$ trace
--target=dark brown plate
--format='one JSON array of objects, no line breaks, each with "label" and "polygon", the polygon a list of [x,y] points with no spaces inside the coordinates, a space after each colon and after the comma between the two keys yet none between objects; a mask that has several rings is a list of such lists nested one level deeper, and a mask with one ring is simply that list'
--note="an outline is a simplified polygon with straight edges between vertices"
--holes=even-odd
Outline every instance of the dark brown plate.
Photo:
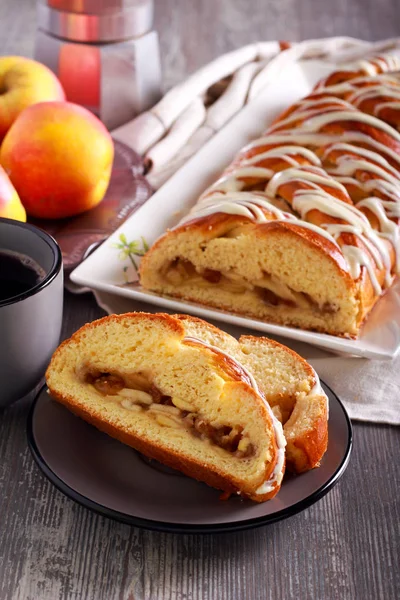
[{"label": "dark brown plate", "polygon": [[61,405],[51,399],[44,386],[33,403],[28,419],[27,432],[29,445],[35,460],[48,479],[66,495],[84,506],[110,518],[144,528],[166,531],[190,533],[196,532],[205,533],[241,530],[271,523],[294,515],[317,501],[335,485],[347,467],[352,447],[352,430],[350,421],[342,404],[335,394],[323,383],[330,402],[329,435],[329,445],[320,467],[307,473],[295,476],[285,476],[281,490],[273,500],[260,504],[234,497],[226,501],[220,501],[218,491],[147,459],[132,449],[107,436],[74,415]]}]

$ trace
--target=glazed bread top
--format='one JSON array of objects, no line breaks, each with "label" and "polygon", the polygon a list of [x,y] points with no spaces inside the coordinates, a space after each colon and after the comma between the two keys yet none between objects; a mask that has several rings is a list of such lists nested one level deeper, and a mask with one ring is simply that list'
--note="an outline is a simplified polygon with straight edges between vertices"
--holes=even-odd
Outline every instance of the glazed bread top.
[{"label": "glazed bread top", "polygon": [[[397,120],[393,115],[400,109],[397,78],[385,73],[398,66],[398,59],[389,56],[375,58],[338,71],[319,85],[310,96],[292,106],[279,117],[260,138],[253,141],[241,151],[219,180],[204,192],[192,210],[175,229],[209,226],[218,214],[236,220],[236,225],[277,223],[304,231],[302,235],[321,244],[349,274],[354,282],[368,288],[371,299],[378,297],[390,284],[399,270],[400,166],[400,134],[388,122]],[[387,122],[378,117],[390,109]]]}]

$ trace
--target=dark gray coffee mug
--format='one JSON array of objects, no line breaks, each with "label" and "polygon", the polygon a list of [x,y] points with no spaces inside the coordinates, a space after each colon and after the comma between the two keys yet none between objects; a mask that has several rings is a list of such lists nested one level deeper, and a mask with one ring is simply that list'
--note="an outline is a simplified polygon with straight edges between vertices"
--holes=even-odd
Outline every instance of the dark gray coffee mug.
[{"label": "dark gray coffee mug", "polygon": [[41,281],[26,291],[12,298],[0,301],[0,407],[4,407],[27,394],[40,380],[59,341],[62,322],[63,300],[63,275],[61,250],[53,238],[42,230],[32,225],[8,219],[0,218],[0,250],[9,250],[29,256],[44,270],[45,274]]}]

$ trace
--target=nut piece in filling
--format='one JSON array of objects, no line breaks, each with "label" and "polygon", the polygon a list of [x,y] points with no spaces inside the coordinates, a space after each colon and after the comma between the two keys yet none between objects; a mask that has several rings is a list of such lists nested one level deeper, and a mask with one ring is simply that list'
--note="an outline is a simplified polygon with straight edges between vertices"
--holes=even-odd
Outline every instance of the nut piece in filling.
[{"label": "nut piece in filling", "polygon": [[124,383],[123,379],[117,376],[107,373],[103,373],[96,377],[90,374],[87,377],[86,382],[91,383],[98,392],[104,395],[114,395],[119,393],[124,387]]},{"label": "nut piece in filling", "polygon": [[219,289],[234,294],[241,294],[248,292],[261,299],[266,305],[275,307],[282,306],[293,309],[299,308],[310,309],[315,313],[326,314],[333,314],[339,311],[339,306],[325,301],[322,305],[305,292],[297,292],[267,273],[259,280],[251,282],[232,272],[223,272],[208,268],[197,270],[193,263],[183,258],[178,257],[164,265],[160,271],[161,277],[176,287],[186,284],[195,285],[199,288],[210,288],[214,286]]},{"label": "nut piece in filling", "polygon": [[126,376],[108,372],[98,372],[88,369],[83,378],[86,383],[92,385],[99,394],[112,401],[118,402],[125,409],[132,412],[146,412],[155,419],[158,424],[164,427],[179,428],[185,429],[194,436],[213,444],[239,458],[247,458],[255,455],[256,449],[249,439],[242,436],[243,428],[224,425],[213,425],[193,410],[192,405],[186,401],[163,394],[161,390],[144,375],[140,373]]}]

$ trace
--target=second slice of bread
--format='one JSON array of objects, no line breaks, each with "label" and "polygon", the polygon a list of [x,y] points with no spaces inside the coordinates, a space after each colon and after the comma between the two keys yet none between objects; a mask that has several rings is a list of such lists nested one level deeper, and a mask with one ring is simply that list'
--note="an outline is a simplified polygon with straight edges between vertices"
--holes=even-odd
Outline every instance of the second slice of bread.
[{"label": "second slice of bread", "polygon": [[240,336],[239,341],[203,320],[185,315],[175,315],[184,323],[187,333],[215,345],[228,352],[238,360],[253,374],[275,414],[282,423],[287,442],[286,453],[286,464],[290,470],[299,473],[318,466],[327,448],[328,438],[328,399],[320,384],[318,376],[308,362],[291,349],[268,338],[252,336]]}]

